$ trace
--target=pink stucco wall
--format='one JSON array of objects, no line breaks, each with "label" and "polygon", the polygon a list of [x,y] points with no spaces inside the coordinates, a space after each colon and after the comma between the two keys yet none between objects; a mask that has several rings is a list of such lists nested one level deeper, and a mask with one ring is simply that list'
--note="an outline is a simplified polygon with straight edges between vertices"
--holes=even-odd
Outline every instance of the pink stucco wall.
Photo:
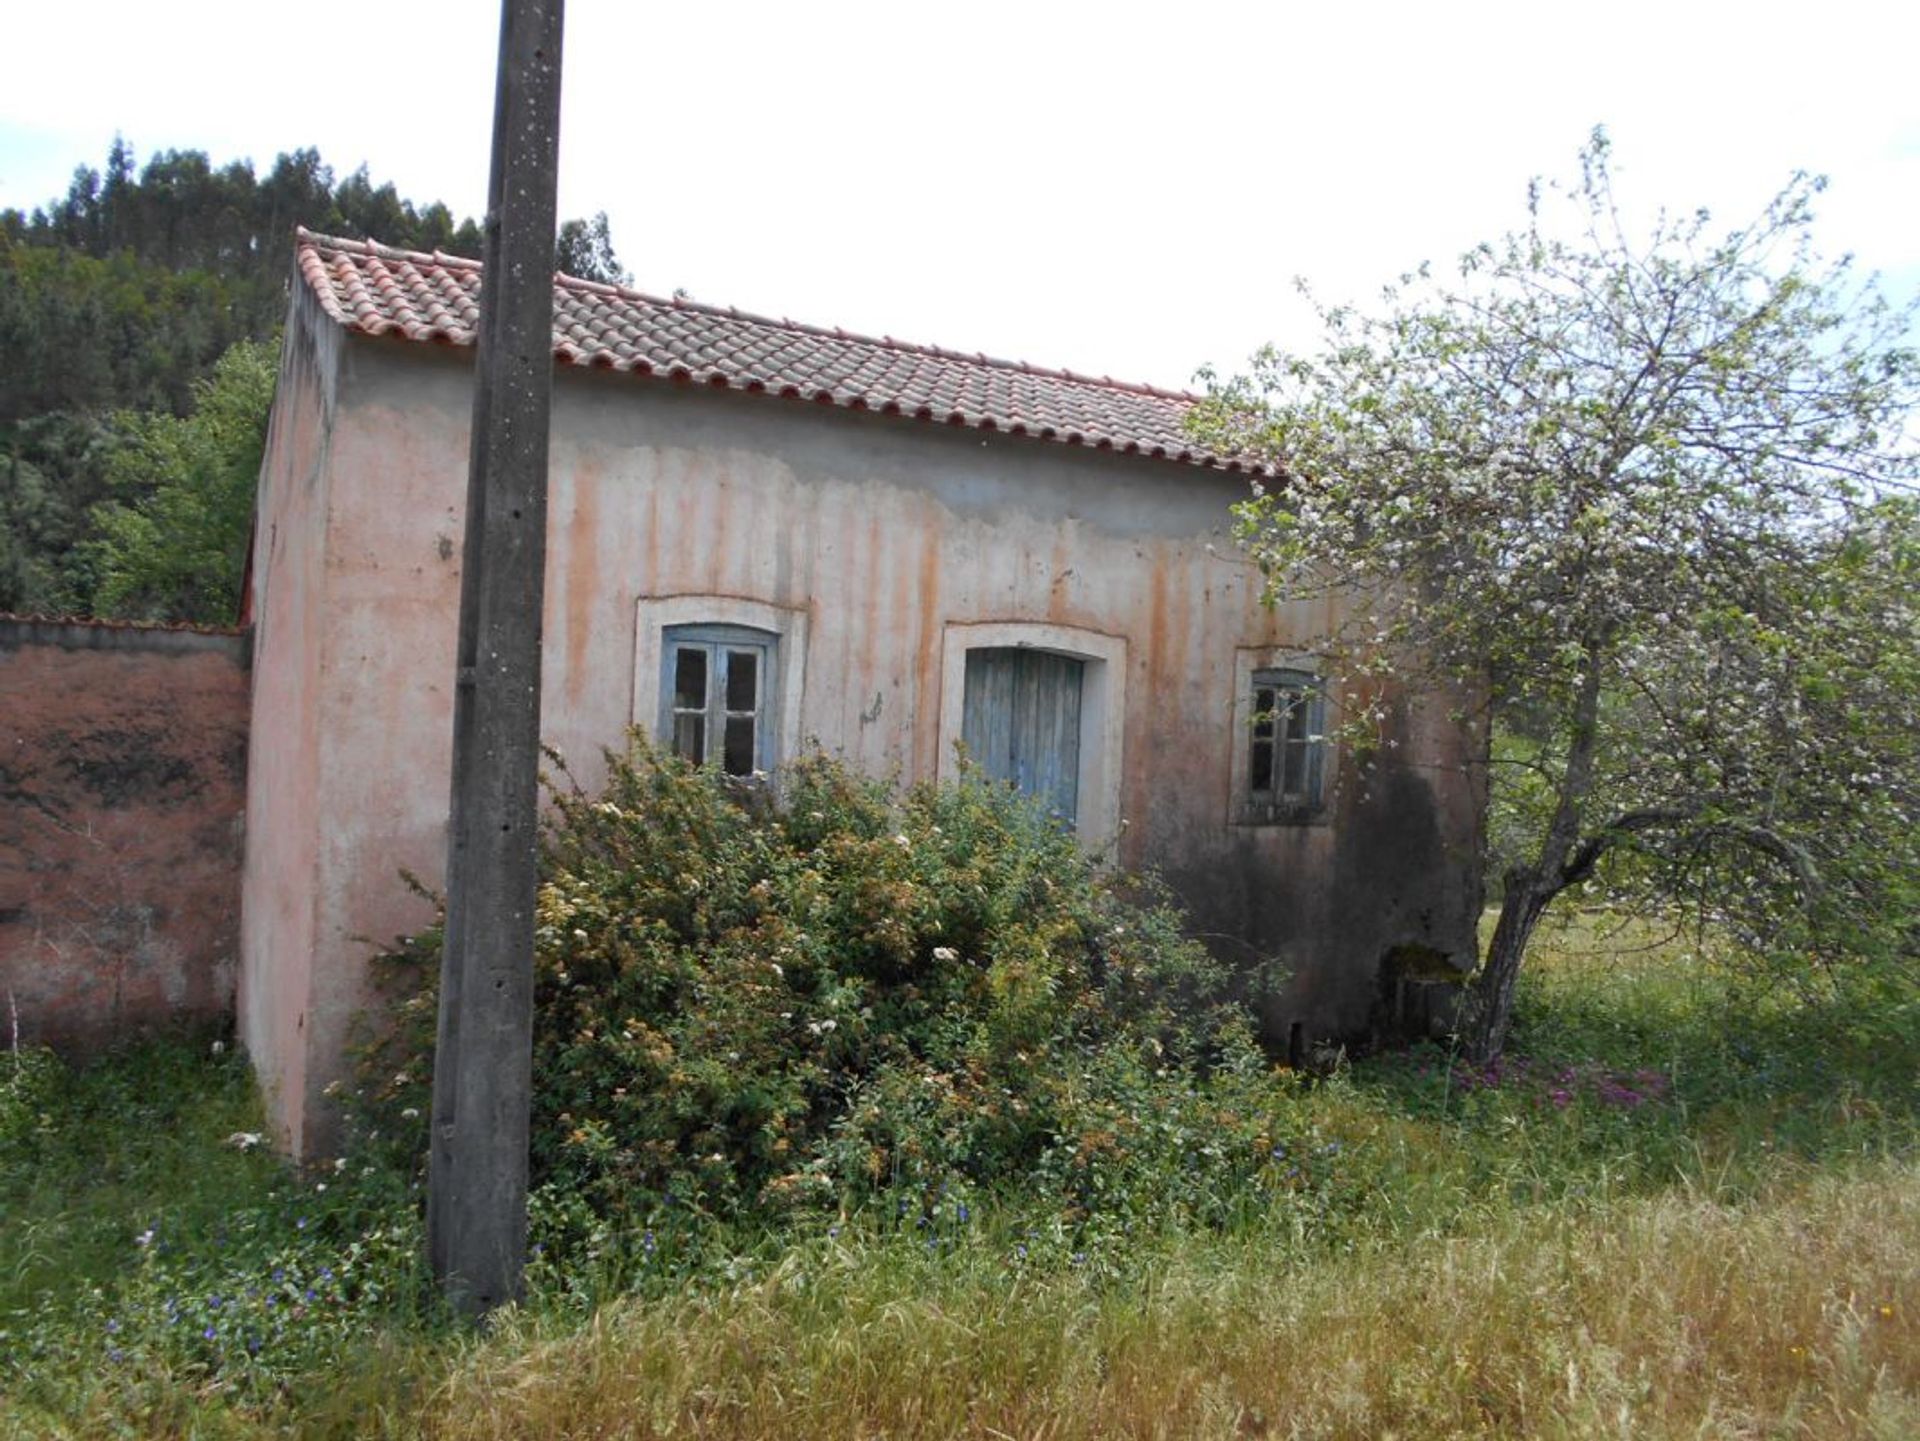
[{"label": "pink stucco wall", "polygon": [[268,665],[255,668],[250,723],[253,742],[247,799],[247,841],[243,879],[242,959],[237,998],[238,1034],[254,1061],[283,1143],[298,1154],[306,1147],[308,1118],[324,1108],[319,1092],[333,1073],[315,1077],[309,1066],[318,916],[318,851],[325,823],[319,791],[321,663],[327,617],[323,569],[326,550],[327,442],[338,380],[336,331],[298,323],[298,308],[286,338],[260,483],[249,598],[257,653],[271,657]]},{"label": "pink stucco wall", "polygon": [[18,1020],[20,1040],[91,1055],[144,1032],[183,1026],[223,1027],[231,1014],[238,947],[241,835],[247,741],[246,641],[238,635],[93,624],[0,619],[0,1045]]},{"label": "pink stucco wall", "polygon": [[[806,621],[798,731],[876,774],[918,780],[940,769],[944,641],[950,627],[993,622],[1082,633],[1115,658],[1117,858],[1162,869],[1226,953],[1292,963],[1299,979],[1271,1022],[1348,1030],[1366,1021],[1374,956],[1408,939],[1444,952],[1471,945],[1478,818],[1474,739],[1433,707],[1403,707],[1396,717],[1407,763],[1390,817],[1343,785],[1320,825],[1261,827],[1233,824],[1236,670],[1248,657],[1307,646],[1329,628],[1323,608],[1259,606],[1257,573],[1234,550],[1228,510],[1242,483],[1192,467],[622,377],[560,371],[554,403],[542,729],[589,785],[629,723],[649,724],[641,614],[654,598],[676,596],[776,607]],[[369,944],[422,924],[425,910],[397,879],[403,866],[436,883],[443,867],[470,372],[467,352],[348,338],[297,307],[263,489],[255,600],[260,622],[242,1025],[295,1150],[325,1144],[324,1088],[364,988]]]}]

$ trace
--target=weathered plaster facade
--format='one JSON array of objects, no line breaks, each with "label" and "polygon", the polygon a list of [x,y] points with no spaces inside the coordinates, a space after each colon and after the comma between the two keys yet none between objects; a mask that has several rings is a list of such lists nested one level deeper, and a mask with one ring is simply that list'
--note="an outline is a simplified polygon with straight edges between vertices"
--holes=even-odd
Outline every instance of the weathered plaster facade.
[{"label": "weathered plaster facade", "polygon": [[[1476,741],[1436,705],[1398,708],[1393,763],[1362,796],[1349,757],[1334,756],[1327,808],[1309,824],[1239,824],[1251,670],[1308,655],[1330,618],[1315,606],[1261,607],[1258,576],[1230,540],[1228,506],[1245,493],[1246,479],[1186,464],[652,379],[560,368],[554,391],[542,730],[591,785],[601,748],[658,717],[662,628],[686,621],[743,624],[781,636],[780,754],[812,741],[873,773],[909,781],[943,774],[960,727],[958,686],[969,646],[1027,644],[1083,659],[1080,831],[1127,866],[1157,868],[1191,908],[1196,929],[1234,960],[1279,962],[1295,977],[1267,1020],[1273,1035],[1353,1032],[1367,1025],[1379,958],[1394,946],[1469,957],[1478,903]],[[403,867],[437,883],[443,868],[472,351],[346,333],[297,287],[262,484],[252,603],[257,632],[240,1027],[294,1151],[325,1145],[324,1085],[335,1077],[372,945],[428,919],[397,877]],[[1328,671],[1336,707],[1346,678]]]},{"label": "weathered plaster facade", "polygon": [[104,623],[33,620],[0,617],[0,1043],[45,1044],[75,1055],[97,1054],[144,1034],[179,1028],[223,1028],[231,1015],[237,963],[248,690],[245,638],[237,634]]}]

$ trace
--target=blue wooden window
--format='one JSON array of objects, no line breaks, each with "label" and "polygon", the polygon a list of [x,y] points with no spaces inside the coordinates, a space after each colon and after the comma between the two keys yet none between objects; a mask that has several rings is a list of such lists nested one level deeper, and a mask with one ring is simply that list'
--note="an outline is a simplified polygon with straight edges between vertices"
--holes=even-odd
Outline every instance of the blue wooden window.
[{"label": "blue wooden window", "polygon": [[663,638],[660,732],[674,752],[698,765],[717,764],[727,775],[744,776],[773,770],[778,758],[775,752],[774,698],[777,684],[777,637],[770,633],[739,626],[691,625],[666,628]]},{"label": "blue wooden window", "polygon": [[1080,755],[1082,691],[1085,663],[1078,658],[1027,648],[977,648],[966,654],[962,740],[972,760],[991,778],[1010,783],[1023,792],[1040,798],[1052,813],[1070,824],[1076,820]]},{"label": "blue wooden window", "polygon": [[1320,679],[1308,672],[1290,669],[1257,670],[1252,677],[1252,725],[1249,739],[1247,811],[1250,820],[1279,822],[1307,818],[1321,809],[1324,802],[1326,751],[1324,690]]}]

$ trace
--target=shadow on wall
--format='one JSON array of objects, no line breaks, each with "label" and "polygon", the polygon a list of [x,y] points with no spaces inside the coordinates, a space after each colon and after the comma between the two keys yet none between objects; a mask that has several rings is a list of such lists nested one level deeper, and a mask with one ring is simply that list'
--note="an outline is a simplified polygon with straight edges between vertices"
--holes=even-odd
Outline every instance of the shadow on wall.
[{"label": "shadow on wall", "polygon": [[1365,996],[1365,1020],[1362,1032],[1338,1038],[1372,1044],[1398,1044],[1446,1035],[1454,1024],[1463,982],[1474,966],[1477,910],[1472,874],[1443,833],[1439,808],[1429,781],[1408,767],[1397,766],[1378,769],[1370,782],[1372,795],[1352,808],[1336,838],[1332,923],[1353,938],[1356,992],[1349,1004]]}]

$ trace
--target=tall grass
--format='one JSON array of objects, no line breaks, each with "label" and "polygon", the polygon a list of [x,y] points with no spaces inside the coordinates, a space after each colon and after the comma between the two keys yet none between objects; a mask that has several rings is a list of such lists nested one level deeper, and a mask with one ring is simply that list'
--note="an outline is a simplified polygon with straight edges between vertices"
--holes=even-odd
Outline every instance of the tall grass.
[{"label": "tall grass", "polygon": [[201,1048],[155,1046],[72,1076],[0,1057],[0,1436],[624,1437],[693,1436],[1911,1437],[1920,1434],[1920,1044],[1909,1011],[1866,1010],[1841,986],[1756,984],[1684,941],[1586,920],[1555,934],[1525,986],[1515,1060],[1496,1074],[1469,1071],[1443,1049],[1358,1060],[1309,1085],[1278,1079],[1247,1093],[1285,1127],[1237,1124],[1193,1146],[1258,1135],[1256,1204],[1188,1205],[1193,1176],[1173,1173],[1070,1213],[1016,1191],[806,1215],[753,1232],[710,1220],[607,1257],[534,1266],[535,1296],[477,1340],[445,1328],[425,1299],[414,1202],[403,1177],[349,1161],[298,1175],[243,1141],[259,1124],[242,1068]]},{"label": "tall grass", "polygon": [[1183,1240],[1155,1251],[1122,1283],[1065,1272],[1031,1280],[998,1280],[896,1253],[799,1252],[763,1279],[695,1298],[609,1305],[577,1329],[521,1317],[456,1362],[430,1401],[424,1435],[451,1438],[725,1436],[777,1438],[937,1435],[1041,1437],[1164,1436],[1911,1437],[1920,1429],[1920,1169],[1887,1161],[1853,1174],[1802,1176],[1733,1207],[1681,1191],[1574,1211],[1514,1212],[1444,1243],[1297,1259],[1253,1239]]}]

